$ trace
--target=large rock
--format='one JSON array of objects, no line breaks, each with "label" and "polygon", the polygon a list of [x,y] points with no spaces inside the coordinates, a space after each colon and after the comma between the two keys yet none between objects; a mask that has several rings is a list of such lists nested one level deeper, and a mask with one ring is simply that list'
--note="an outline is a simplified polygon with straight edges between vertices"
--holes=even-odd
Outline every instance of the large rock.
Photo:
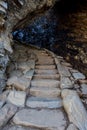
[{"label": "large rock", "polygon": [[85,79],[86,78],[82,73],[78,72],[79,73],[72,73],[73,77],[77,80],[81,79]]},{"label": "large rock", "polygon": [[27,62],[19,62],[18,67],[19,70],[21,70],[25,73],[28,71],[32,69],[34,69],[35,65],[35,61],[33,60],[31,60]]},{"label": "large rock", "polygon": [[67,112],[70,122],[74,122],[72,123],[75,124],[79,129],[80,130],[87,130],[87,112],[84,107],[77,93],[74,91],[66,89],[67,90],[64,90],[62,91],[63,103],[66,113]]},{"label": "large rock", "polygon": [[25,92],[21,91],[10,91],[10,92],[7,98],[7,101],[13,104],[18,106],[19,107],[24,107],[25,106],[26,94]]},{"label": "large rock", "polygon": [[70,79],[69,77],[61,77],[61,86],[60,84],[61,89],[69,88],[73,88],[73,84],[74,84]]},{"label": "large rock", "polygon": [[5,125],[6,125],[6,124],[12,117],[16,112],[17,111],[17,107],[14,106],[9,104],[6,104],[5,106],[0,109],[0,128]]},{"label": "large rock", "polygon": [[9,78],[7,82],[7,86],[12,86],[12,87],[20,90],[27,91],[29,89],[30,85],[30,80],[25,78],[26,77],[20,77],[20,78],[15,76],[10,78]]},{"label": "large rock", "polygon": [[70,124],[67,129],[68,130],[78,130],[74,124]]},{"label": "large rock", "polygon": [[5,130],[40,130],[38,129],[34,128],[36,129],[32,128],[26,127],[16,125],[14,126],[7,126],[2,129]]},{"label": "large rock", "polygon": [[24,75],[24,77],[31,80],[34,74],[34,70],[31,70],[27,71]]},{"label": "large rock", "polygon": [[25,109],[21,110],[14,116],[13,121],[15,124],[25,126],[35,127],[44,129],[59,130],[65,130],[66,125],[66,121],[64,117],[63,112],[60,110],[38,110]]},{"label": "large rock", "polygon": [[2,108],[2,107],[5,103],[5,101],[0,101],[0,108]]},{"label": "large rock", "polygon": [[55,59],[55,63],[56,61],[57,68],[59,72],[60,76],[70,77],[71,75],[67,67],[66,67],[61,64],[60,63],[58,59],[56,57]]},{"label": "large rock", "polygon": [[1,95],[0,93],[0,101],[1,101],[5,102],[7,99],[8,93],[9,95],[9,90],[4,91]]},{"label": "large rock", "polygon": [[87,97],[87,84],[82,84],[81,87],[82,95],[86,97]]}]

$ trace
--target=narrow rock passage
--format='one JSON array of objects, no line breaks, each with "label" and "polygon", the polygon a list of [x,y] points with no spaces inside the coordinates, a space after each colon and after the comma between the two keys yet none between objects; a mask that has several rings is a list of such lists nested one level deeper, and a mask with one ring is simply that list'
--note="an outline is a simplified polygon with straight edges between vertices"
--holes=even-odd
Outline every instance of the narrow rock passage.
[{"label": "narrow rock passage", "polygon": [[87,97],[86,99],[87,94],[86,92],[87,82],[86,77],[81,73],[77,71],[79,70],[74,70],[70,64],[64,61],[62,57],[60,57],[49,51],[45,49],[41,49],[29,46],[17,45],[16,43],[14,47],[14,53],[12,57],[11,55],[11,62],[7,70],[7,73],[8,77],[6,90],[0,95],[0,128],[3,130],[57,130],[87,130],[87,118],[86,103]]}]

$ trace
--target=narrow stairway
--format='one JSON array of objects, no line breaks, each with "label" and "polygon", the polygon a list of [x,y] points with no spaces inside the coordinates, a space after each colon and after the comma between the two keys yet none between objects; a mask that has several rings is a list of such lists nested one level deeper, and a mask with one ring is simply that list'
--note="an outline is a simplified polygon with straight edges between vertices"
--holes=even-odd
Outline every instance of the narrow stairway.
[{"label": "narrow stairway", "polygon": [[[87,119],[86,115],[87,113],[84,106],[83,105],[81,100],[78,95],[84,94],[79,91],[78,91],[80,87],[79,88],[79,84],[84,86],[84,83],[86,86],[86,78],[83,74],[76,70],[74,70],[70,64],[64,61],[62,57],[58,56],[57,56],[53,53],[45,49],[40,49],[29,46],[31,47],[29,47],[21,45],[15,45],[14,50],[14,54],[11,58],[11,62],[7,70],[7,73],[8,77],[6,90],[0,96],[0,101],[2,96],[4,98],[3,99],[0,103],[0,118],[0,126],[1,130],[55,130],[79,130],[87,130]],[[79,83],[75,82],[79,80]],[[79,112],[81,115],[83,116],[79,116]]]}]

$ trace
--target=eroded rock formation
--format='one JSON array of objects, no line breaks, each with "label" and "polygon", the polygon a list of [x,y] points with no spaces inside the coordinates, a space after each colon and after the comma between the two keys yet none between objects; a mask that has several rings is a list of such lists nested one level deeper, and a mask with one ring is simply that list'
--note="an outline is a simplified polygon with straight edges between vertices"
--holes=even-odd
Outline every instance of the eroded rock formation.
[{"label": "eroded rock formation", "polygon": [[[11,46],[13,41],[12,42],[12,37],[11,33],[13,29],[13,28],[17,28],[18,25],[22,25],[21,26],[25,25],[27,20],[26,20],[27,18],[31,20],[30,21],[35,17],[36,17],[39,12],[39,14],[45,11],[50,7],[54,5],[55,1],[56,0],[36,0],[38,1],[32,0],[11,0],[5,1],[7,0],[1,0],[0,3],[0,91],[2,87],[3,90],[5,86],[5,83],[6,79],[5,74],[6,68],[9,61],[9,56],[7,55],[10,55],[13,51]],[[31,16],[32,13],[32,18]]]}]

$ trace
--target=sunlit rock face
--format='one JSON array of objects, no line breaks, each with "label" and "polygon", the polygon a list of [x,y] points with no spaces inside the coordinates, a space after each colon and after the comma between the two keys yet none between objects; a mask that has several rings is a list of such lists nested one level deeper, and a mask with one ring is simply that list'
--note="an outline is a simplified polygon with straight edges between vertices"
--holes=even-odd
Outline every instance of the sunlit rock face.
[{"label": "sunlit rock face", "polygon": [[80,0],[75,1],[73,0],[69,2],[68,0],[64,1],[65,0],[61,0],[58,4],[55,4],[54,8],[50,9],[51,10],[41,16],[36,18],[29,26],[23,29],[15,30],[17,31],[13,32],[14,39],[20,41],[25,44],[32,44],[40,47],[44,47],[49,49],[53,51],[59,55],[61,55],[73,64],[73,66],[77,68],[81,71],[85,73],[87,76],[87,1],[85,0],[84,1]]}]

